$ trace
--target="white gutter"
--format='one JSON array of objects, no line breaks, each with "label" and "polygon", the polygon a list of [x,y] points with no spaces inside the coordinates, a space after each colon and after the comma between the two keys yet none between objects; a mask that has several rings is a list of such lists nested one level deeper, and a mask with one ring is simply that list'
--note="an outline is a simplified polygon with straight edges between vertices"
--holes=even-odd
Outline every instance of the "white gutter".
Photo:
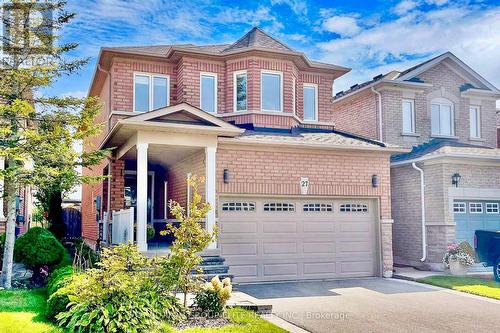
[{"label": "white gutter", "polygon": [[376,88],[372,87],[371,88],[372,92],[374,92],[378,97],[378,102],[379,120],[379,141],[383,142],[383,134],[382,123],[383,125],[382,116],[382,98],[380,92],[374,89]]},{"label": "white gutter", "polygon": [[496,161],[500,161],[500,155],[493,156],[489,155],[470,154],[458,153],[440,153],[442,154],[425,155],[421,157],[408,160],[398,161],[390,163],[391,167],[406,165],[418,162],[428,161],[429,160],[443,158],[451,158],[474,159],[485,160]]},{"label": "white gutter", "polygon": [[423,262],[426,260],[427,252],[426,228],[425,211],[425,191],[424,172],[421,168],[417,167],[415,163],[412,163],[412,167],[420,173],[420,177],[421,197],[421,213],[422,217],[421,217],[422,239],[422,257],[419,261]]}]

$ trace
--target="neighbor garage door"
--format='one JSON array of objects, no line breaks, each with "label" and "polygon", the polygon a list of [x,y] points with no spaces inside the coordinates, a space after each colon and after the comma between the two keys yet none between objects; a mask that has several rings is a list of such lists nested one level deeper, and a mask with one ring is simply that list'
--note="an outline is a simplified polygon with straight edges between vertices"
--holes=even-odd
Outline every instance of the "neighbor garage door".
[{"label": "neighbor garage door", "polygon": [[219,245],[223,256],[230,267],[230,272],[240,282],[336,278],[374,276],[377,271],[376,205],[374,200],[344,199],[335,199],[307,200],[275,198],[225,197],[220,199],[218,216],[220,228]]},{"label": "neighbor garage door", "polygon": [[453,207],[456,230],[456,242],[468,241],[472,246],[473,244],[474,234],[475,230],[500,230],[500,201],[496,201],[492,200],[488,201],[474,200],[476,201],[464,200],[456,200]]}]

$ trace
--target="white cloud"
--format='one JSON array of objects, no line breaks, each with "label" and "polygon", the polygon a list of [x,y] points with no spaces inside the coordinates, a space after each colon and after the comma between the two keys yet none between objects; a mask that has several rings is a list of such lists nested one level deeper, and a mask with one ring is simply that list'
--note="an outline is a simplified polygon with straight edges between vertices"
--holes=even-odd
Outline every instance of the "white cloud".
[{"label": "white cloud", "polygon": [[357,34],[361,29],[357,22],[356,18],[352,16],[347,16],[335,15],[325,19],[322,24],[322,28],[326,31],[332,32],[337,34],[343,37],[349,37]]},{"label": "white cloud", "polygon": [[[354,68],[351,77],[358,79],[363,74],[367,75],[359,81],[370,79],[372,74],[376,75],[382,72],[388,65],[401,70],[409,67],[412,63],[419,62],[437,54],[447,51],[451,51],[495,85],[500,87],[500,62],[498,61],[500,52],[500,7],[485,8],[463,5],[454,5],[450,4],[427,12],[415,11],[411,12],[405,16],[364,29],[355,35],[331,40],[317,45],[323,52],[321,60]],[[356,81],[346,80],[345,88]]]},{"label": "white cloud", "polygon": [[79,91],[74,91],[66,92],[62,94],[62,97],[70,97],[79,98],[83,98],[87,97],[87,92],[82,90],[77,90]]},{"label": "white cloud", "polygon": [[399,15],[403,15],[414,9],[419,6],[419,2],[414,0],[404,0],[400,2],[393,8],[393,10],[394,12]]}]

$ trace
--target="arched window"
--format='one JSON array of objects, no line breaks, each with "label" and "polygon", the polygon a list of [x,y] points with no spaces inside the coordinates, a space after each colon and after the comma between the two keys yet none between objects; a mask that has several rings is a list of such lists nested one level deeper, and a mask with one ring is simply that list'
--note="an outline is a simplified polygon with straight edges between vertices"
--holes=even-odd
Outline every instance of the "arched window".
[{"label": "arched window", "polygon": [[452,102],[444,98],[436,98],[431,101],[431,127],[432,135],[445,136],[454,136],[454,111]]}]

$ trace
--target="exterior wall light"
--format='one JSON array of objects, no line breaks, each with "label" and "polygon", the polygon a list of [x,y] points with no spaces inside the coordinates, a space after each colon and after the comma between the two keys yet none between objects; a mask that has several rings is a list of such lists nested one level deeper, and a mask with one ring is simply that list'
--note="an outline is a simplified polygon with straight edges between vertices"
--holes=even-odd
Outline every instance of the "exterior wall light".
[{"label": "exterior wall light", "polygon": [[460,178],[461,180],[461,175],[458,173],[454,173],[451,178],[452,178],[452,185],[455,185],[453,186],[457,187],[459,186]]},{"label": "exterior wall light", "polygon": [[225,184],[229,183],[230,178],[230,174],[228,169],[224,169],[223,172],[223,181]]},{"label": "exterior wall light", "polygon": [[378,175],[372,175],[372,187],[377,188],[379,185],[379,179]]}]

